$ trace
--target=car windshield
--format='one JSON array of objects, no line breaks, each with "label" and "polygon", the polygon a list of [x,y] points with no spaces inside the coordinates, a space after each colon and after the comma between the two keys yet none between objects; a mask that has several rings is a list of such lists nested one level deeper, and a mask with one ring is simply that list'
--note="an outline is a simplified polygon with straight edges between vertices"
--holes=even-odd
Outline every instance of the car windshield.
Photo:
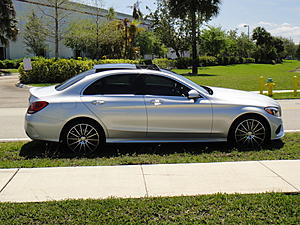
[{"label": "car windshield", "polygon": [[81,80],[88,75],[95,73],[95,70],[93,69],[91,70],[89,70],[79,74],[71,78],[56,86],[55,85],[55,89],[58,91],[61,91],[71,86]]},{"label": "car windshield", "polygon": [[191,86],[192,87],[196,89],[200,89],[202,92],[210,94],[208,90],[207,90],[203,87],[186,78],[183,76],[169,70],[161,69],[162,72],[165,72],[175,76],[181,79]]}]

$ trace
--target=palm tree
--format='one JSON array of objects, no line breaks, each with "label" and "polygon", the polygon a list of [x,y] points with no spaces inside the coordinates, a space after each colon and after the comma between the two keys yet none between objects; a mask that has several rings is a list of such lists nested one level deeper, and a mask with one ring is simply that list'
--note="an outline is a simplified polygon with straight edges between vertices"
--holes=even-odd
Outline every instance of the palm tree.
[{"label": "palm tree", "polygon": [[192,73],[197,75],[197,28],[201,23],[209,21],[211,17],[216,16],[219,12],[219,5],[221,4],[221,0],[169,0],[168,3],[169,3],[170,11],[173,16],[177,18],[186,19],[190,23],[191,29],[192,51],[192,56],[193,62]]},{"label": "palm tree", "polygon": [[16,40],[16,39],[18,32],[17,25],[17,21],[15,17],[16,16],[15,11],[13,4],[11,0],[1,0],[0,7],[0,16],[1,20],[0,21],[0,43],[4,45],[6,45],[8,44],[8,40]]}]

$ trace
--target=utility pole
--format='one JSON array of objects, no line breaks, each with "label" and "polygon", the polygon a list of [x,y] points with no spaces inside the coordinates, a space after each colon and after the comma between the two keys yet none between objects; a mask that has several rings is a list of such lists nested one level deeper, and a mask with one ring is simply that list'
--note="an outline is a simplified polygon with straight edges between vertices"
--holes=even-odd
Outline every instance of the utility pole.
[{"label": "utility pole", "polygon": [[243,26],[248,28],[248,39],[250,39],[250,26],[247,24],[246,24]]}]

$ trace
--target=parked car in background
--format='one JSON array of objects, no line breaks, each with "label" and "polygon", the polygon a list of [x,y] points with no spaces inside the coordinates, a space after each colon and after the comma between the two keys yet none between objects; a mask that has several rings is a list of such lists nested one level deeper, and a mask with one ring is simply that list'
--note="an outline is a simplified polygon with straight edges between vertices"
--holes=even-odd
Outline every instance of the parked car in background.
[{"label": "parked car in background", "polygon": [[281,116],[281,109],[279,104],[271,98],[261,95],[243,91],[222,88],[201,86],[182,76],[170,71],[164,70],[152,65],[148,67],[131,64],[103,64],[95,66],[92,70],[84,72],[70,79],[59,85],[46,87],[36,87],[30,89],[29,107],[25,117],[25,129],[27,134],[31,139],[58,142],[62,142],[71,150],[77,153],[89,153],[101,148],[105,142],[110,143],[147,143],[176,142],[216,142],[227,141],[238,146],[253,147],[258,147],[270,140],[281,138],[284,134]]}]

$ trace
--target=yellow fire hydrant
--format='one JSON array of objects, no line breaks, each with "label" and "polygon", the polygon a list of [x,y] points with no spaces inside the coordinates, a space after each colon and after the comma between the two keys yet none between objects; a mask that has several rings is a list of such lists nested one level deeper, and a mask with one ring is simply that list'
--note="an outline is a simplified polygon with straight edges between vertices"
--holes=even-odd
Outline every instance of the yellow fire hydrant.
[{"label": "yellow fire hydrant", "polygon": [[267,86],[268,96],[272,96],[273,94],[273,89],[276,85],[272,78],[268,78],[266,82],[265,86]]},{"label": "yellow fire hydrant", "polygon": [[294,96],[297,96],[298,82],[298,78],[299,77],[295,76],[293,78],[293,90]]}]

